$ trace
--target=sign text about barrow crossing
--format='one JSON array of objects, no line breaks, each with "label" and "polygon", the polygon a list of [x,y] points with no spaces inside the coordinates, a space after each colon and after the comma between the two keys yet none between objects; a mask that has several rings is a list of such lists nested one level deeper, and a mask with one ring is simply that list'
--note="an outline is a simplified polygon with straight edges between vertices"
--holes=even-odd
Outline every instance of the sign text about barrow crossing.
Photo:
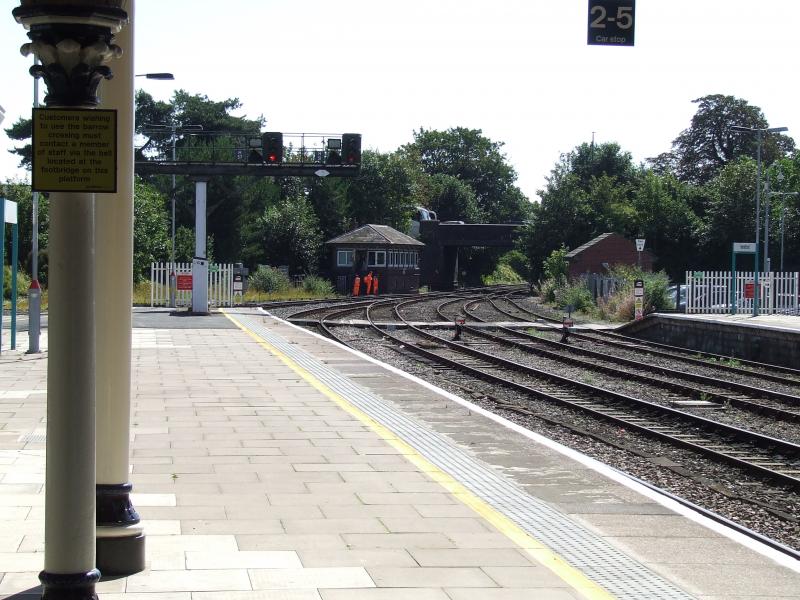
[{"label": "sign text about barrow crossing", "polygon": [[33,124],[32,190],[42,192],[93,192],[116,193],[116,154],[117,131],[116,110],[60,109],[33,109]]}]

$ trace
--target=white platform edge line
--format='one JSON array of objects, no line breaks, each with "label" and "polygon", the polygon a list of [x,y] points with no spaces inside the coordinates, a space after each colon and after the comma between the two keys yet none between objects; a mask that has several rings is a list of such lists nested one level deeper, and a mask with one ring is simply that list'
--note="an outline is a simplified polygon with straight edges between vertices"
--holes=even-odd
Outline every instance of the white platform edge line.
[{"label": "white platform edge line", "polygon": [[800,573],[800,562],[762,543],[698,513],[683,505],[631,479],[626,475],[588,456],[525,428],[417,377],[317,333],[275,316],[258,306],[261,313],[290,327],[347,351],[356,356],[412,381],[489,419],[544,446],[554,450],[607,477],[708,529],[726,537],[754,551],[795,572]]}]

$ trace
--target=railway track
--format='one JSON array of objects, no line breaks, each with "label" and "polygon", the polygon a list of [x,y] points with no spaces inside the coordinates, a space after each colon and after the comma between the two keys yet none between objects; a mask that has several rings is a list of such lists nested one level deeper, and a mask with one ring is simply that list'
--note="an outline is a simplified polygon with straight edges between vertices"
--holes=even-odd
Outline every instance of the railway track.
[{"label": "railway track", "polygon": [[[687,480],[671,488],[690,491],[688,496],[703,505],[709,497],[711,510],[694,507],[691,501],[683,503],[714,516],[714,511],[719,510],[720,494],[729,499],[721,502],[741,501],[749,508],[723,511],[727,517],[716,515],[716,519],[727,524],[740,519],[763,532],[796,531],[798,520],[790,500],[800,489],[800,446],[766,435],[752,439],[750,431],[737,427],[724,426],[702,416],[691,422],[689,414],[671,407],[663,407],[621,394],[604,396],[590,385],[565,378],[562,382],[540,379],[552,375],[523,373],[515,366],[506,368],[493,359],[468,353],[478,348],[453,349],[445,337],[453,335],[437,324],[438,334],[410,325],[410,321],[452,321],[456,314],[472,319],[461,308],[479,299],[475,294],[450,294],[412,299],[387,299],[346,307],[329,307],[317,312],[317,324],[326,334],[343,343],[392,361],[391,355],[414,372],[413,364],[418,365],[422,375],[435,383],[460,389],[466,396],[494,404],[497,410],[516,414],[531,427],[537,428],[536,422],[549,423],[565,431],[575,431],[575,440],[595,438],[606,446],[637,455]],[[800,553],[777,541],[766,539],[746,526],[731,524],[738,529],[800,560]],[[487,338],[477,346],[494,349],[500,342]],[[757,514],[764,511],[779,519],[777,523]],[[372,333],[352,333],[354,324],[358,329],[368,328]],[[476,337],[484,333],[485,327],[474,327]],[[473,336],[469,322],[463,331]],[[789,534],[788,540],[794,546],[797,538]],[[560,413],[548,407],[561,406]],[[569,417],[570,411],[583,417]],[[735,465],[735,470],[721,465]]]},{"label": "railway track", "polygon": [[[366,318],[374,330],[403,348],[418,355],[434,369],[452,369],[513,389],[517,392],[563,405],[649,436],[659,438],[675,445],[693,450],[788,486],[800,489],[800,445],[718,422],[710,419],[564,377],[527,365],[507,360],[467,345],[445,339],[412,324],[402,314],[403,308],[422,301],[415,299],[396,302],[390,300],[371,304],[365,308]],[[405,325],[404,334],[391,333],[378,326],[371,317],[372,310],[392,305],[397,320]],[[360,306],[330,312],[320,319],[320,327],[331,337],[338,339],[333,330],[342,316],[361,310]],[[417,343],[411,340],[408,333],[425,341]]]},{"label": "railway track", "polygon": [[[665,344],[643,340],[611,331],[598,330],[594,331],[572,332],[571,337],[600,344],[613,348],[632,350],[651,356],[681,361],[685,363],[726,373],[747,376],[757,376],[762,379],[786,385],[800,385],[800,370],[776,365],[771,365],[717,354],[702,352]],[[561,325],[561,320],[549,314],[532,310],[522,305],[508,294],[499,299],[515,307],[513,311],[500,306],[497,299],[488,299],[494,309],[513,320],[523,321],[538,320],[553,324]]]},{"label": "railway track", "polygon": [[[578,347],[499,325],[491,332],[464,324],[463,330],[474,336],[499,344],[523,350],[544,357],[615,377],[624,378],[680,394],[668,399],[672,406],[700,406],[712,404],[718,407],[732,407],[781,420],[796,423],[800,422],[800,396],[765,389],[722,379],[675,369]],[[485,321],[470,310],[471,302],[466,302],[461,310],[477,321]],[[686,381],[696,384],[688,385]]]}]

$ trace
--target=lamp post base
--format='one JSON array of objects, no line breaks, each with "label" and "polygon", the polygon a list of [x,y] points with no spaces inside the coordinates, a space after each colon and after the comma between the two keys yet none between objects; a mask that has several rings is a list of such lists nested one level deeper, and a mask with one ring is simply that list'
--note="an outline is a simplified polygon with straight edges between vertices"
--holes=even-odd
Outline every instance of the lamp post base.
[{"label": "lamp post base", "polygon": [[99,600],[95,590],[95,584],[101,577],[99,569],[94,569],[85,573],[64,574],[42,571],[39,575],[43,590],[42,595],[42,600]]}]

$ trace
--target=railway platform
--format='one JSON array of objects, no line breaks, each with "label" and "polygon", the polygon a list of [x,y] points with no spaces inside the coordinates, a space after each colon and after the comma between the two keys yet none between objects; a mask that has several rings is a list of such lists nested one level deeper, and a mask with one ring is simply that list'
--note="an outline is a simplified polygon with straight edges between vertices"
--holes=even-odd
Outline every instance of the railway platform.
[{"label": "railway platform", "polygon": [[[251,308],[203,317],[171,317],[164,311],[134,311],[131,476],[134,503],[142,517],[147,540],[147,570],[133,576],[101,580],[96,589],[105,600],[394,600],[639,599],[756,600],[800,598],[800,565],[794,560],[688,511],[612,470],[402,372]],[[43,545],[46,355],[0,354],[0,597],[37,597]]]}]

